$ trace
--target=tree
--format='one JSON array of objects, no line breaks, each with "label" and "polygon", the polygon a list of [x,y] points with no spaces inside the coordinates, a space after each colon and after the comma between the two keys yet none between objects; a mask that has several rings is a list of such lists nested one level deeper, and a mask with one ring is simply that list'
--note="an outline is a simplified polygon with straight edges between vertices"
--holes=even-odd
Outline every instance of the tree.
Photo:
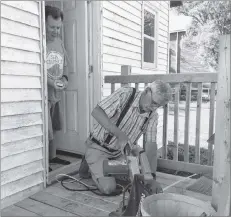
[{"label": "tree", "polygon": [[230,13],[230,1],[183,1],[183,5],[174,9],[179,14],[192,17],[192,21],[191,25],[187,31],[186,35],[183,40],[184,46],[192,48],[197,50],[197,56],[203,60],[203,62],[216,71],[218,66],[219,44],[219,35],[230,34],[231,29],[230,22],[231,24]]}]

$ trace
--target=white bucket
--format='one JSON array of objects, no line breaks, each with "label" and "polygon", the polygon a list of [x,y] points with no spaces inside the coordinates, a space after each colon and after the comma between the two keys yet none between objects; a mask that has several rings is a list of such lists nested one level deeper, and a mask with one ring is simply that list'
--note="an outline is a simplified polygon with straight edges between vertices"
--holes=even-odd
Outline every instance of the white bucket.
[{"label": "white bucket", "polygon": [[208,217],[209,215],[214,216],[216,212],[215,211],[210,204],[200,200],[183,195],[168,193],[161,193],[163,194],[159,194],[151,195],[149,196],[144,199],[141,205],[141,212],[142,216],[196,216],[202,216],[202,213],[206,214]]}]

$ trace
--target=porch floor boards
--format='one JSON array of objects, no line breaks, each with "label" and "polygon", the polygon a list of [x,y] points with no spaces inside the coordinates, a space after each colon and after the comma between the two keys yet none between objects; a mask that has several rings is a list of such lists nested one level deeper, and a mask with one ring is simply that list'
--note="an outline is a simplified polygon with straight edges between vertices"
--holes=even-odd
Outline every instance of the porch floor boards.
[{"label": "porch floor boards", "polygon": [[[89,191],[85,192],[75,191],[69,191],[63,188],[60,183],[54,183],[42,191],[28,198],[2,210],[1,213],[2,216],[107,216],[112,211],[116,210],[119,204],[122,199],[122,195],[116,196],[99,196]],[[166,192],[181,194],[187,195],[211,203],[211,197],[190,191],[185,190],[187,185],[194,180],[188,180],[190,181],[185,181],[178,184],[174,187],[169,188]],[[178,176],[157,172],[157,181],[161,184],[163,188],[183,178]],[[69,183],[67,187],[76,189],[82,187],[80,184],[74,183]],[[93,183],[91,179],[86,182],[91,185]],[[76,179],[78,176],[76,174]]]}]

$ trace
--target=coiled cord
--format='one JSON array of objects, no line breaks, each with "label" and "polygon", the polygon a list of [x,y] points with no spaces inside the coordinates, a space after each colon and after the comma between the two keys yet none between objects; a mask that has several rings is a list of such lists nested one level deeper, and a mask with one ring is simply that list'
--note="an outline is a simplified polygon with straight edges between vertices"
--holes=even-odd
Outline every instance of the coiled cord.
[{"label": "coiled cord", "polygon": [[[117,185],[116,191],[111,193],[112,194],[107,194],[101,193],[97,187],[95,186],[88,185],[87,183],[83,182],[81,178],[79,179],[76,178],[72,176],[65,174],[59,174],[55,176],[57,177],[56,178],[57,182],[61,183],[61,184],[66,190],[73,191],[90,191],[99,196],[115,196],[120,195],[120,194],[125,192],[125,188],[122,185],[118,184]],[[85,188],[86,189],[80,188],[75,189],[73,188],[67,187],[66,184],[70,183],[74,183],[76,182],[82,184]],[[62,177],[62,180],[59,180],[58,177]],[[67,180],[70,179],[70,181],[64,181]]]}]

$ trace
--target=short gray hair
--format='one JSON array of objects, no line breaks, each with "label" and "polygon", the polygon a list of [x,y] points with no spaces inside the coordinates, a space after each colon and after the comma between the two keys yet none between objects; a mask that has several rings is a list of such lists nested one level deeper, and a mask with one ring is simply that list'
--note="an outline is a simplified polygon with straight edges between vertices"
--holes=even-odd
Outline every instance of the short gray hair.
[{"label": "short gray hair", "polygon": [[155,80],[155,81],[151,83],[151,84],[146,87],[149,88],[150,88],[153,94],[154,94],[163,100],[160,101],[166,102],[166,103],[172,100],[172,90],[169,84],[163,81],[159,80]]}]

